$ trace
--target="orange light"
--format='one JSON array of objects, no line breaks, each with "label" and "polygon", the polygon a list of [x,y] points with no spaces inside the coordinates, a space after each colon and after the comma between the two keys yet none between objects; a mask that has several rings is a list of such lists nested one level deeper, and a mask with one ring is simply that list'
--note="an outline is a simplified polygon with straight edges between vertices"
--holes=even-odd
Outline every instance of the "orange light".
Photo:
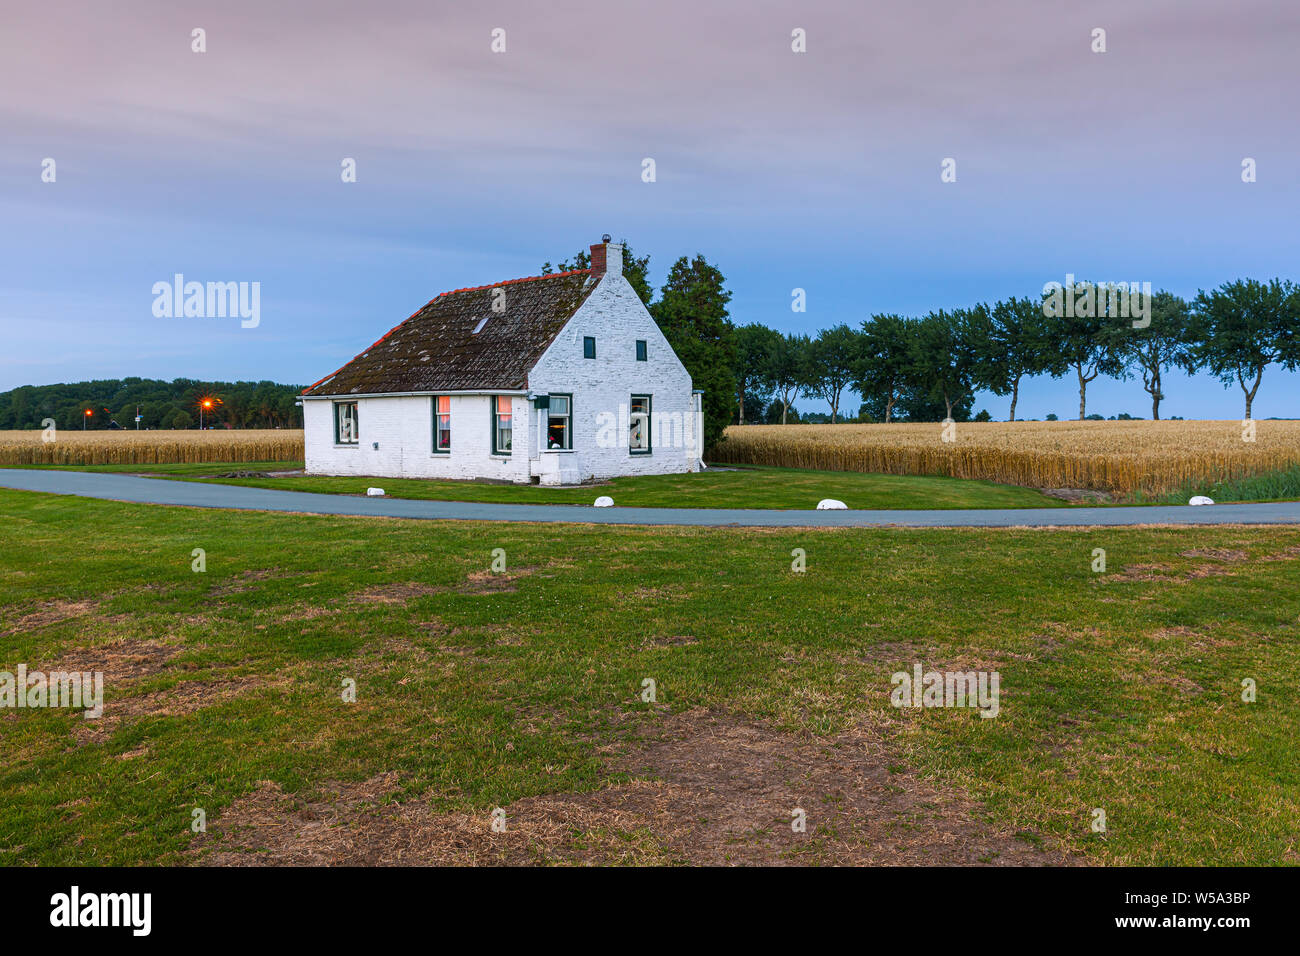
[{"label": "orange light", "polygon": [[203,404],[205,408],[209,408],[213,405],[212,404],[211,400],[204,400]]},{"label": "orange light", "polygon": [[94,413],[90,410],[86,410],[84,414],[88,417],[92,415]]}]

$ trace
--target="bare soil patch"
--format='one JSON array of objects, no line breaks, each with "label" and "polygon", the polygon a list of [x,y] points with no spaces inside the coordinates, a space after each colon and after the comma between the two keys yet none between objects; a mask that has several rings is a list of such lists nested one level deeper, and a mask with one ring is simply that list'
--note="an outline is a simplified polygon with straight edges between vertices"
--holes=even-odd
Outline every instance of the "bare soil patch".
[{"label": "bare soil patch", "polygon": [[653,646],[667,647],[684,646],[694,645],[699,643],[699,638],[693,635],[685,634],[679,634],[654,637],[649,639],[648,643]]},{"label": "bare soil patch", "polygon": [[471,572],[463,585],[456,589],[459,593],[475,594],[507,593],[517,591],[517,580],[531,574],[537,569],[531,565],[504,572],[482,571]]},{"label": "bare soil patch", "polygon": [[368,589],[354,596],[353,601],[360,603],[382,603],[386,604],[403,603],[414,598],[444,592],[446,589],[416,582],[389,584]]},{"label": "bare soil patch", "polygon": [[[633,780],[591,792],[551,794],[523,799],[505,807],[505,832],[493,832],[491,807],[470,814],[433,812],[425,800],[387,803],[401,784],[391,772],[361,783],[329,784],[324,793],[293,798],[270,781],[225,809],[207,833],[196,838],[188,852],[194,862],[210,865],[485,865],[662,863],[733,864],[1055,864],[1079,862],[1056,848],[1039,849],[1037,836],[1025,839],[983,820],[979,807],[965,796],[900,768],[879,730],[867,725],[833,738],[792,735],[756,722],[699,709],[679,714],[636,714],[632,744],[606,747],[612,769],[635,775]],[[790,821],[796,807],[807,812],[807,832],[793,832]]]},{"label": "bare soil patch", "polygon": [[78,745],[102,742],[125,724],[147,718],[186,715],[235,698],[262,687],[268,686],[277,681],[262,674],[226,678],[182,681],[167,689],[135,696],[111,697],[105,701],[103,715],[99,718],[83,720],[74,724],[72,733]]},{"label": "bare soil patch", "polygon": [[1214,548],[1205,548],[1180,552],[1183,557],[1235,563],[1247,560],[1248,556],[1246,551],[1238,549]]},{"label": "bare soil patch", "polygon": [[237,575],[228,583],[211,588],[209,594],[215,596],[222,596],[237,593],[242,593],[255,590],[259,583],[269,579],[291,576],[293,575],[278,568],[245,571]]},{"label": "bare soil patch", "polygon": [[28,631],[92,613],[98,606],[97,602],[88,600],[78,601],[65,601],[57,600],[42,603],[14,621],[11,627],[0,632],[0,636],[7,636]]},{"label": "bare soil patch", "polygon": [[1166,564],[1159,563],[1127,565],[1122,571],[1104,576],[1103,580],[1113,582],[1180,583],[1201,578],[1230,575],[1234,573],[1231,569],[1217,564],[1203,564],[1181,571],[1177,570]]},{"label": "bare soil patch", "polygon": [[137,680],[163,672],[180,650],[179,646],[155,640],[133,639],[118,640],[72,650],[63,655],[57,663],[42,666],[46,672],[58,671],[103,672],[105,685]]},{"label": "bare soil patch", "polygon": [[1280,552],[1273,554],[1261,556],[1259,560],[1271,562],[1300,559],[1300,545],[1286,547]]}]

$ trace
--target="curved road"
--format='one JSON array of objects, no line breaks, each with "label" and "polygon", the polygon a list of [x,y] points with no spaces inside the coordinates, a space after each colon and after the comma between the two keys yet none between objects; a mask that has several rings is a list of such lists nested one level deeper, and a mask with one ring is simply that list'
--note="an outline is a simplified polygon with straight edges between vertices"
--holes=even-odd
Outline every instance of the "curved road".
[{"label": "curved road", "polygon": [[601,508],[567,505],[526,505],[357,497],[139,477],[119,474],[40,470],[0,469],[0,487],[131,502],[213,508],[423,519],[558,522],[645,525],[832,527],[889,526],[924,527],[986,526],[991,527],[1115,526],[1149,524],[1190,525],[1243,524],[1300,524],[1300,502],[1202,506],[1084,507],[1038,509],[801,511],[731,509]]}]

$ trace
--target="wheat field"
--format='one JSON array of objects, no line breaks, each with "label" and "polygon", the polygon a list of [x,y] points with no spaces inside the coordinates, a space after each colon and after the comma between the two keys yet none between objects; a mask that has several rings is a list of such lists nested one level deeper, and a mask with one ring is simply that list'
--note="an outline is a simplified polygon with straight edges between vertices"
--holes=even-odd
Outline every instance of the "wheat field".
[{"label": "wheat field", "polygon": [[59,430],[51,435],[39,430],[0,431],[0,465],[10,466],[40,464],[88,465],[97,464],[155,464],[302,460],[304,453],[303,434],[300,429],[267,429],[263,430],[157,430],[90,431]]},{"label": "wheat field", "polygon": [[1087,489],[1120,495],[1168,493],[1193,482],[1240,478],[1300,464],[1300,421],[1255,421],[1254,441],[1245,441],[1242,421],[1069,421],[1065,422],[956,423],[951,443],[943,441],[942,424],[754,425],[729,427],[711,457],[720,463],[728,463],[911,475],[936,475],[987,480],[1030,487]]}]

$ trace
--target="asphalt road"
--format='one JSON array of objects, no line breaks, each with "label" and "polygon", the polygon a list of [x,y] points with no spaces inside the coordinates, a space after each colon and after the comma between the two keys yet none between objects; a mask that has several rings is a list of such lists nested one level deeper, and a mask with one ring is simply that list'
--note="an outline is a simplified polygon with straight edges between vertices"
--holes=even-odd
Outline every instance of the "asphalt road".
[{"label": "asphalt road", "polygon": [[1200,506],[1098,507],[1031,509],[794,511],[734,509],[610,508],[563,505],[525,505],[356,497],[138,477],[118,474],[43,470],[0,469],[0,487],[130,502],[210,508],[447,520],[558,522],[646,525],[830,527],[892,526],[921,527],[1011,527],[1258,524],[1300,524],[1300,502]]}]

